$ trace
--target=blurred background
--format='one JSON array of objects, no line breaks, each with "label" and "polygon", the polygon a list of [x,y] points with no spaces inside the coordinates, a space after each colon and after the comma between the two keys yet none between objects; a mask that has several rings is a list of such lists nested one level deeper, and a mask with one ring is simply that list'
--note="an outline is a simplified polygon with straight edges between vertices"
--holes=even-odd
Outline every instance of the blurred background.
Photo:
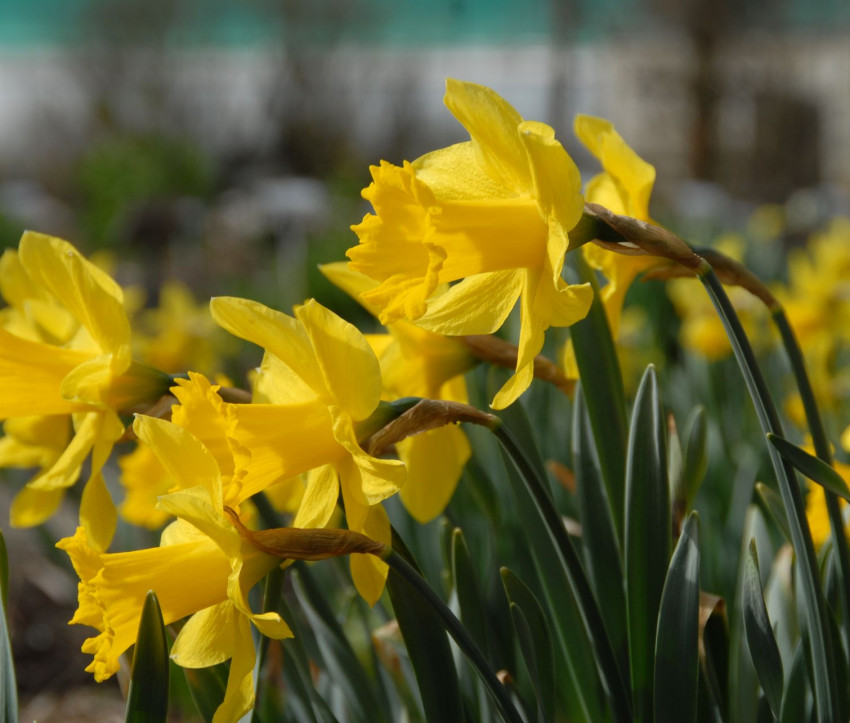
[{"label": "blurred background", "polygon": [[[446,76],[484,83],[500,93],[526,117],[549,122],[588,178],[598,169],[572,135],[572,117],[579,112],[608,117],[632,147],[659,170],[651,213],[688,237],[706,243],[723,231],[747,229],[792,247],[831,216],[850,213],[850,4],[842,0],[459,0],[240,0],[4,0],[0,5],[0,247],[15,247],[25,227],[60,236],[111,265],[122,284],[139,289],[138,307],[158,305],[163,280],[181,280],[202,300],[213,294],[242,294],[283,310],[311,295],[334,307],[345,302],[315,271],[316,263],[339,260],[356,239],[348,228],[368,210],[358,193],[369,181],[368,166],[384,159],[397,163],[466,137],[442,103]],[[76,603],[65,561],[28,550],[11,531],[9,541],[25,574],[12,580],[24,605],[11,609],[25,718],[74,720],[73,703],[58,692],[91,682],[76,651],[85,631],[63,627]],[[118,689],[110,682],[99,720],[124,718]],[[73,508],[49,530],[28,532],[53,541],[74,528]],[[91,701],[82,704],[81,720],[90,719]]]}]

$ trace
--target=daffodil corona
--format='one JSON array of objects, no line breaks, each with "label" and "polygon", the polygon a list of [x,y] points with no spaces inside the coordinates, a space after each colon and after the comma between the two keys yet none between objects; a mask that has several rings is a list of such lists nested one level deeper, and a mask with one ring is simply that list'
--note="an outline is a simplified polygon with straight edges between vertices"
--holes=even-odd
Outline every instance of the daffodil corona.
[{"label": "daffodil corona", "polygon": [[362,193],[376,211],[353,228],[361,243],[347,252],[352,267],[381,283],[361,297],[380,309],[380,319],[384,325],[405,318],[428,330],[448,335],[489,334],[500,328],[519,299],[522,312],[516,371],[493,400],[493,408],[504,408],[517,399],[532,381],[534,357],[542,350],[545,330],[551,326],[568,326],[585,317],[593,294],[588,285],[570,286],[561,278],[569,231],[579,222],[583,207],[578,169],[546,124],[524,120],[507,102],[487,87],[449,79],[444,102],[469,133],[472,140],[432,152],[400,167],[384,162],[372,169],[373,183]]}]

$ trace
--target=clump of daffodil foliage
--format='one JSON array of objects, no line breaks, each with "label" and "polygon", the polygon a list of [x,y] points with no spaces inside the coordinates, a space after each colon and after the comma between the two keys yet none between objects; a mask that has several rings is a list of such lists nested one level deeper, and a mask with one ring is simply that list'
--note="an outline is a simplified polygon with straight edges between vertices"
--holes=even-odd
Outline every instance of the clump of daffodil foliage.
[{"label": "clump of daffodil foliage", "polygon": [[[846,535],[850,314],[850,221],[838,219],[790,257],[787,280],[765,284],[748,270],[743,244],[727,237],[710,249],[694,248],[649,216],[655,172],[604,119],[578,115],[574,134],[600,164],[600,173],[584,179],[550,126],[524,118],[492,89],[450,79],[444,101],[470,138],[398,166],[381,161],[363,195],[372,208],[358,224],[346,257],[320,271],[373,315],[386,331],[365,334],[312,298],[287,313],[245,298],[217,297],[202,307],[178,284],[164,285],[159,308],[144,310],[104,271],[63,240],[31,232],[0,259],[1,466],[34,469],[10,506],[12,526],[42,525],[63,504],[79,517],[76,532],[56,542],[79,577],[78,608],[71,622],[93,628],[79,662],[101,682],[132,664],[127,720],[166,720],[169,680],[181,669],[203,720],[350,721],[658,721],[847,720],[850,715],[850,560]],[[641,342],[653,320],[626,299],[638,278],[654,279],[677,314],[678,361]],[[247,341],[256,367],[240,381],[221,376],[222,362]],[[0,701],[9,720],[17,718],[12,655],[5,643]],[[126,547],[146,534],[115,535],[118,525],[146,529],[148,547]],[[779,253],[764,238],[757,253]]]}]

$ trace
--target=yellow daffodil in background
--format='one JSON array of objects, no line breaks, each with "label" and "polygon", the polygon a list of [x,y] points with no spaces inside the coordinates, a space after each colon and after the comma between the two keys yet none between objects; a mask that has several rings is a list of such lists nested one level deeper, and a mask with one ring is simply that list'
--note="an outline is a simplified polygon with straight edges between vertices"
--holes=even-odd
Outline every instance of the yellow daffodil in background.
[{"label": "yellow daffodil in background", "polygon": [[[570,286],[561,278],[569,231],[579,222],[583,208],[578,169],[546,124],[525,120],[495,92],[483,86],[449,79],[444,103],[470,134],[471,140],[432,152],[400,167],[385,162],[371,168],[373,183],[362,193],[376,211],[353,228],[361,243],[347,252],[353,268],[380,283],[362,298],[379,309],[381,323],[388,324],[405,318],[430,331],[447,335],[490,334],[500,328],[519,299],[522,318],[516,372],[495,397],[491,406],[502,409],[517,399],[532,381],[534,357],[540,352],[548,326],[569,326],[586,316],[593,294],[588,285]],[[456,282],[445,290],[441,285]]]},{"label": "yellow daffodil in background", "polygon": [[[279,481],[310,470],[303,501],[293,524],[295,528],[327,526],[341,490],[349,528],[389,546],[390,531],[388,518],[380,502],[398,491],[406,479],[403,462],[370,457],[358,444],[358,425],[366,422],[378,408],[382,390],[380,368],[376,356],[358,330],[312,300],[295,309],[295,319],[250,300],[222,297],[211,300],[211,309],[216,322],[233,334],[267,350],[256,377],[253,404],[227,406],[233,425],[229,432],[237,447],[250,455],[257,479],[264,479],[262,471],[272,469]],[[387,573],[386,564],[370,555],[351,555],[351,571],[356,587],[371,605],[382,593]],[[242,485],[242,494],[248,496],[256,491],[247,476]]]},{"label": "yellow daffodil in background", "polygon": [[143,310],[134,319],[134,349],[138,358],[155,367],[172,374],[182,373],[190,369],[211,374],[220,368],[222,359],[232,354],[234,349],[233,338],[222,332],[210,316],[207,302],[198,305],[190,291],[183,283],[176,281],[165,281],[160,288],[158,305],[154,308]]},{"label": "yellow daffodil in background", "polygon": [[783,305],[805,355],[811,381],[818,401],[828,408],[837,408],[840,402],[850,396],[850,372],[845,365],[836,365],[837,354],[850,340],[850,220],[839,217],[826,230],[811,237],[805,249],[796,249],[789,254],[789,283],[774,290]]},{"label": "yellow daffodil in background", "polygon": [[[408,396],[468,402],[463,374],[477,364],[464,341],[422,329],[409,322],[401,320],[387,325],[388,334],[366,334],[366,338],[378,357],[384,389],[384,398],[390,401]],[[399,493],[405,507],[418,522],[428,523],[443,511],[451,498],[471,451],[466,435],[458,426],[450,425],[412,436],[397,444],[397,450],[407,469],[407,478]],[[321,270],[332,282],[362,303],[370,312],[378,316],[377,309],[361,299],[364,293],[376,287],[377,282],[351,269],[344,262],[322,265]]]},{"label": "yellow daffodil in background", "polygon": [[[607,120],[587,115],[580,115],[575,118],[574,129],[577,137],[601,163],[603,171],[588,182],[585,191],[586,200],[606,207],[615,213],[650,222],[649,201],[656,175],[654,167],[639,157]],[[582,246],[582,251],[590,264],[601,271],[608,280],[602,291],[602,299],[605,306],[612,334],[617,337],[624,299],[630,285],[641,272],[659,263],[657,259],[643,255],[630,256],[616,253],[592,244]]]},{"label": "yellow daffodil in background", "polygon": [[117,413],[157,399],[168,389],[169,376],[132,360],[130,348],[130,325],[124,308],[121,288],[106,274],[81,256],[71,244],[53,237],[28,232],[22,238],[16,257],[9,256],[2,270],[11,270],[8,285],[4,277],[4,294],[13,309],[0,331],[0,379],[5,393],[0,401],[0,418],[70,415],[75,434],[51,467],[43,469],[16,498],[12,511],[12,524],[37,524],[56,508],[66,488],[76,481],[86,458],[91,452],[91,473],[80,503],[80,521],[93,545],[104,550],[112,538],[116,516],[114,507],[100,472],[124,427]]},{"label": "yellow daffodil in background", "polygon": [[79,607],[71,623],[95,627],[100,634],[84,642],[83,651],[95,656],[87,669],[100,682],[118,671],[120,655],[134,644],[146,591],[155,590],[166,624],[193,615],[177,636],[170,656],[180,665],[191,668],[208,667],[231,659],[229,676],[224,701],[216,712],[215,721],[235,721],[252,707],[254,696],[252,674],[256,656],[249,626],[251,622],[263,634],[276,640],[293,635],[278,613],[253,614],[245,597],[252,586],[282,562],[279,558],[260,550],[242,536],[224,511],[224,490],[228,482],[211,451],[188,431],[163,420],[139,416],[134,426],[137,434],[157,457],[180,490],[160,498],[159,509],[178,518],[163,532],[160,547],[123,553],[104,553],[92,547],[83,528],[58,543],[69,555],[80,578]]},{"label": "yellow daffodil in background", "polygon": [[[813,482],[809,482],[806,497],[806,514],[812,534],[813,542],[818,549],[831,537],[832,533],[826,505],[824,490],[822,486]],[[850,483],[850,465],[834,461],[833,466],[849,485]],[[847,521],[847,504],[843,500],[839,500],[840,505],[845,522],[845,536],[850,530],[850,525]],[[807,451],[812,452],[810,446]]]}]

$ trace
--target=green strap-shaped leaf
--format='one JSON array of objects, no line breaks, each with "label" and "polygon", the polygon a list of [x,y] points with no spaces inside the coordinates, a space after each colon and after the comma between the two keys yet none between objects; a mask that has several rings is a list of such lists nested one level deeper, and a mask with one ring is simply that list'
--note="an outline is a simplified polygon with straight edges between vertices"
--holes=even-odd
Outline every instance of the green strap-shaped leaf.
[{"label": "green strap-shaped leaf", "polygon": [[626,406],[621,371],[610,329],[594,272],[589,267],[580,252],[569,255],[577,270],[580,281],[591,283],[594,289],[594,297],[586,318],[572,326],[570,330],[577,365],[587,399],[589,417],[599,455],[603,477],[611,507],[614,524],[619,538],[624,532],[624,481],[625,477],[624,454],[626,447]]},{"label": "green strap-shaped leaf", "polygon": [[15,668],[5,610],[7,598],[6,593],[8,577],[8,561],[4,539],[0,531],[0,584],[2,584],[2,595],[0,595],[0,720],[10,723],[18,723],[18,707]]},{"label": "green strap-shaped leaf", "polygon": [[315,634],[327,671],[334,683],[342,689],[351,712],[357,721],[387,721],[389,716],[381,708],[369,677],[357,657],[348,639],[321,591],[304,565],[295,564],[292,570],[293,584],[302,608]]},{"label": "green strap-shaped leaf", "polygon": [[802,647],[804,643],[800,641],[793,657],[787,682],[785,686],[782,700],[781,711],[779,719],[781,723],[797,723],[810,719],[807,702],[807,683],[805,658]]},{"label": "green strap-shaped leaf", "polygon": [[781,496],[775,491],[768,487],[764,484],[759,482],[755,484],[756,491],[787,541],[791,542],[791,535],[786,512]]},{"label": "green strap-shaped leaf", "polygon": [[516,575],[506,568],[502,568],[501,572],[503,584],[510,604],[512,618],[522,654],[532,680],[537,699],[539,717],[545,721],[553,721],[555,716],[555,669],[554,654],[551,635],[544,612],[533,593]]},{"label": "green strap-shaped leaf", "polygon": [[628,642],[626,626],[626,603],[623,582],[623,567],[617,534],[614,527],[612,512],[602,479],[586,409],[583,391],[580,385],[575,392],[573,411],[572,440],[573,465],[582,526],[582,545],[586,567],[620,666],[624,673],[624,678],[628,676]]},{"label": "green strap-shaped leaf", "polygon": [[451,540],[451,554],[452,574],[459,607],[461,620],[473,639],[478,643],[485,655],[489,657],[489,637],[486,624],[487,620],[486,608],[478,584],[477,577],[463,533],[460,528],[455,528],[452,533]]},{"label": "green strap-shaped leaf", "polygon": [[850,502],[850,492],[844,479],[832,466],[795,445],[782,437],[775,434],[767,434],[769,440],[785,459],[804,475],[834,494]]},{"label": "green strap-shaped leaf", "polygon": [[8,583],[9,579],[8,556],[5,540],[1,530],[0,533],[0,597],[4,606],[8,606]]},{"label": "green strap-shaped leaf", "polygon": [[659,615],[655,651],[654,701],[655,721],[659,723],[685,723],[696,720],[699,667],[699,621],[700,587],[699,518],[693,511],[687,519],[672,558],[663,590]]},{"label": "green strap-shaped leaf", "polygon": [[225,662],[211,667],[194,669],[182,668],[195,708],[205,723],[211,723],[216,710],[221,704],[224,698],[228,674],[228,670]]},{"label": "green strap-shaped leaf", "polygon": [[[461,723],[465,720],[457,672],[444,626],[432,608],[396,570],[391,566],[387,581],[387,588],[396,618],[412,664],[421,696],[426,719],[430,722],[437,723],[443,721]],[[393,550],[415,566],[409,553],[398,535],[393,536]]]},{"label": "green strap-shaped leaf", "polygon": [[684,436],[685,443],[683,469],[683,484],[686,491],[688,505],[693,501],[705,476],[708,464],[707,445],[707,429],[705,409],[698,405],[692,410],[686,422]]},{"label": "green strap-shaped leaf", "polygon": [[141,615],[137,640],[135,645],[125,720],[129,723],[155,723],[167,720],[169,695],[169,657],[167,639],[160,607],[154,591],[148,591]]},{"label": "green strap-shaped leaf", "polygon": [[767,612],[763,596],[759,572],[758,557],[755,540],[751,539],[749,546],[749,554],[745,560],[745,567],[743,579],[742,598],[745,634],[751,658],[766,698],[775,717],[779,718],[784,686],[782,661]]},{"label": "green strap-shaped leaf", "polygon": [[637,394],[633,410],[626,467],[626,513],[625,558],[629,646],[634,720],[650,721],[652,717],[654,654],[658,614],[670,555],[671,537],[671,516],[667,467],[666,428],[655,369],[650,365],[644,375]]},{"label": "green strap-shaped leaf", "polygon": [[569,675],[560,685],[568,687],[569,693],[560,698],[572,707],[572,717],[596,721],[605,720],[607,711],[600,705],[600,680],[608,695],[606,707],[616,721],[625,721],[631,718],[630,705],[624,677],[613,648],[598,604],[577,552],[564,527],[563,520],[554,506],[546,479],[540,476],[535,445],[529,448],[518,443],[514,430],[529,426],[521,407],[515,404],[499,413],[504,423],[494,431],[503,447],[502,453],[516,505],[516,513],[531,551],[538,577],[543,588],[552,623]]}]

